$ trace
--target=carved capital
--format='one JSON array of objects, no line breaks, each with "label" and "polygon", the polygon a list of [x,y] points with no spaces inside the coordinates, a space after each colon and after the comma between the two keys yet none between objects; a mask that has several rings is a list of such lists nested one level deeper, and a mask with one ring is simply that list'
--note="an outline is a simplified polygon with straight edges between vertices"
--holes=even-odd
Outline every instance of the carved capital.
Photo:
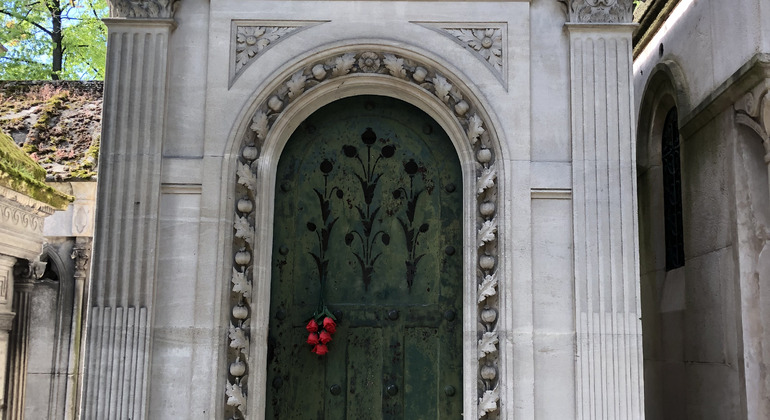
[{"label": "carved capital", "polygon": [[111,17],[132,18],[162,18],[166,19],[173,18],[176,7],[179,0],[108,0],[110,5]]},{"label": "carved capital", "polygon": [[631,23],[633,16],[633,4],[632,0],[558,0],[567,6],[568,22],[573,23],[605,23],[609,24],[618,23]]},{"label": "carved capital", "polygon": [[735,114],[736,123],[749,127],[760,137],[764,145],[766,154],[765,160],[770,164],[770,80],[767,80],[747,93],[735,103]]}]

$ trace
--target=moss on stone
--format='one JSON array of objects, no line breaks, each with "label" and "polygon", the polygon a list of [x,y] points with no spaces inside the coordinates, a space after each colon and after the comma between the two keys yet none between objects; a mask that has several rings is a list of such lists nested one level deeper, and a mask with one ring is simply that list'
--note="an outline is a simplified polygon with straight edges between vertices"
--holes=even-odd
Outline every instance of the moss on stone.
[{"label": "moss on stone", "polygon": [[23,194],[61,210],[66,208],[73,198],[54,189],[44,182],[46,174],[45,170],[41,167],[17,146],[9,135],[0,132],[0,185]]}]

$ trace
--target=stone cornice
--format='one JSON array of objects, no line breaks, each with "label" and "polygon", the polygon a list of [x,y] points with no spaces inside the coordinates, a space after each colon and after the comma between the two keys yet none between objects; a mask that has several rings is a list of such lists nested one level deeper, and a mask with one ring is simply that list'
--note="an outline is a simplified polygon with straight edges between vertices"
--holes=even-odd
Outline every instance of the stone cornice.
[{"label": "stone cornice", "polygon": [[179,0],[109,0],[111,17],[116,18],[162,19],[172,19]]},{"label": "stone cornice", "polygon": [[6,207],[13,203],[13,206],[23,210],[38,217],[45,217],[53,214],[56,209],[47,204],[34,199],[28,196],[10,189],[0,186],[0,206]]},{"label": "stone cornice", "polygon": [[592,23],[607,24],[630,23],[633,17],[633,4],[632,0],[557,0],[567,6],[567,21],[570,23]]},{"label": "stone cornice", "polygon": [[759,84],[770,79],[770,54],[758,53],[750,59],[709,95],[680,119],[681,128],[679,133],[686,139],[717,115],[743,98],[745,94],[753,89]]}]

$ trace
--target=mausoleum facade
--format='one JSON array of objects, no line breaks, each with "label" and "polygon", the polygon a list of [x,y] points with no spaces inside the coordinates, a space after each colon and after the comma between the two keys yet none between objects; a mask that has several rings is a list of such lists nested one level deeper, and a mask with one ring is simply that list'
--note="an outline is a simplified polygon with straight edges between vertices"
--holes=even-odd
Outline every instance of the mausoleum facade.
[{"label": "mausoleum facade", "polygon": [[576,0],[395,2],[385,1],[150,1],[114,1],[110,20],[95,231],[79,410],[81,418],[366,418],[417,418],[530,419],[534,418],[643,419],[642,341],[637,250],[635,112],[633,97],[631,0]]}]

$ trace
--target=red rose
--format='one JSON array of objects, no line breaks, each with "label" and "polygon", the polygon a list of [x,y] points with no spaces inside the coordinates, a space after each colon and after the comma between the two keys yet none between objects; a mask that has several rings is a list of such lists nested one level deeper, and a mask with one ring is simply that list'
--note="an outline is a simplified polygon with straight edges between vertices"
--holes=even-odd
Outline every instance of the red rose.
[{"label": "red rose", "polygon": [[311,319],[306,326],[306,330],[311,333],[317,332],[319,327],[318,324],[315,320],[316,319]]},{"label": "red rose", "polygon": [[307,344],[314,345],[315,345],[319,344],[319,335],[316,333],[310,333],[307,339]]},{"label": "red rose", "polygon": [[323,330],[320,333],[320,335],[319,339],[321,343],[326,344],[332,340],[331,334],[327,331]]},{"label": "red rose", "polygon": [[325,317],[323,321],[323,328],[331,334],[334,334],[336,331],[336,324],[333,319],[329,317]]},{"label": "red rose", "polygon": [[326,345],[324,344],[317,344],[312,350],[312,352],[320,356],[322,356],[328,353],[328,349]]}]

